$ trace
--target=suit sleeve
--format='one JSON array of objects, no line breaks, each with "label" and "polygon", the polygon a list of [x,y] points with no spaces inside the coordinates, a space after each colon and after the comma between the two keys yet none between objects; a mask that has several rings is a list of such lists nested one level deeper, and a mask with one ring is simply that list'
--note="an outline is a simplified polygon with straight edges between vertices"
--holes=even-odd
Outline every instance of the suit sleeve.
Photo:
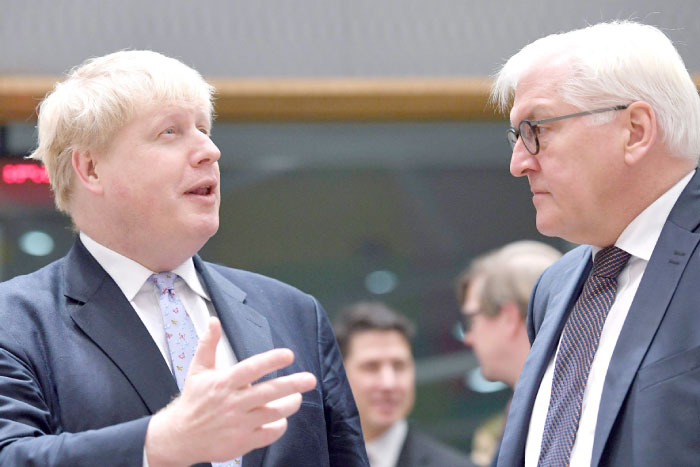
[{"label": "suit sleeve", "polygon": [[340,352],[333,332],[325,312],[319,303],[314,299],[317,319],[319,353],[321,372],[321,382],[330,462],[330,466],[339,467],[369,466],[362,436],[359,416],[344,369]]},{"label": "suit sleeve", "polygon": [[1,330],[2,336],[0,340],[0,465],[27,466],[93,466],[98,465],[121,466],[141,465],[146,431],[150,417],[143,418],[98,429],[77,433],[64,432],[60,425],[59,418],[47,400],[32,365],[25,358],[21,358],[22,353],[8,334]]}]

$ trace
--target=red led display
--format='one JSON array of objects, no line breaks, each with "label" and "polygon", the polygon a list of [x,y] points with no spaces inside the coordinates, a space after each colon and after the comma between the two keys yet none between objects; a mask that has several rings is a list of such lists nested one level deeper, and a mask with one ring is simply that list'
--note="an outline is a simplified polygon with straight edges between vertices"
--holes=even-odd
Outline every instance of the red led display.
[{"label": "red led display", "polygon": [[2,169],[2,181],[6,184],[21,184],[29,181],[38,184],[49,184],[49,178],[45,167],[30,163],[19,163],[17,164],[7,164]]}]

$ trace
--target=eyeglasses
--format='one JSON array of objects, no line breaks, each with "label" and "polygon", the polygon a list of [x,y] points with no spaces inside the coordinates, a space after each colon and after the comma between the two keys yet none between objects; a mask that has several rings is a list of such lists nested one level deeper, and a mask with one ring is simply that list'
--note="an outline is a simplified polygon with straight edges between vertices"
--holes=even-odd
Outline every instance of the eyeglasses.
[{"label": "eyeglasses", "polygon": [[507,138],[513,150],[519,137],[520,137],[529,153],[535,156],[539,151],[540,147],[537,135],[539,131],[538,125],[576,117],[606,112],[626,109],[629,105],[618,105],[616,106],[576,113],[562,116],[539,120],[524,120],[519,123],[518,128],[510,127],[507,131]]},{"label": "eyeglasses", "polygon": [[463,312],[459,314],[459,322],[455,324],[455,327],[453,332],[456,338],[460,341],[464,341],[464,336],[468,333],[471,328],[473,318],[478,315],[484,314],[484,310],[475,310],[473,311],[468,311],[465,313]]}]

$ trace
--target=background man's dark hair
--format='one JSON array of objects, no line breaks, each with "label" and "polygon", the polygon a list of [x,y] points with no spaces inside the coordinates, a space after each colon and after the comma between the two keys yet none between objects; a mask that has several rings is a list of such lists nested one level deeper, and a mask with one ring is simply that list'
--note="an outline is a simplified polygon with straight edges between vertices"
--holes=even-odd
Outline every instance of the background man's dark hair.
[{"label": "background man's dark hair", "polygon": [[353,335],[360,332],[373,330],[386,331],[397,331],[403,335],[410,344],[415,332],[415,327],[411,321],[397,311],[378,301],[363,301],[344,307],[334,322],[334,330],[342,355],[346,357],[350,341]]}]

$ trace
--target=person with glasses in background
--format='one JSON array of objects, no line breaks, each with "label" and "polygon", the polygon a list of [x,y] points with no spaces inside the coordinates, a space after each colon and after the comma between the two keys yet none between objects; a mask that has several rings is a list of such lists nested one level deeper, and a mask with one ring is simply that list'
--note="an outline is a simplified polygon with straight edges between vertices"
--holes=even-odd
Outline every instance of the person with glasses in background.
[{"label": "person with glasses in background", "polygon": [[[503,382],[511,388],[515,387],[530,348],[526,327],[526,315],[530,295],[536,281],[545,270],[561,257],[561,252],[548,245],[537,241],[523,240],[511,243],[475,258],[458,277],[456,283],[457,299],[461,309],[461,336],[464,344],[472,349],[479,363],[482,374],[487,380]],[[490,452],[482,454],[475,444],[472,453],[472,459],[481,465],[490,464],[502,430],[502,426],[490,444]],[[475,458],[478,452],[480,459]]]},{"label": "person with glasses in background", "polygon": [[344,361],[348,378],[359,410],[363,434],[371,467],[468,467],[472,465],[465,455],[425,435],[407,421],[415,400],[415,366],[411,344],[414,333],[414,326],[405,316],[381,302],[369,301],[356,303],[343,308],[334,322],[333,326]]},{"label": "person with glasses in background", "polygon": [[620,466],[697,465],[700,456],[700,277],[700,178],[696,170],[700,153],[700,95],[679,54],[667,36],[656,27],[629,21],[614,21],[542,38],[528,45],[510,58],[496,75],[490,98],[503,110],[510,108],[511,128],[506,131],[512,152],[510,166],[511,175],[528,178],[536,214],[536,226],[542,234],[581,244],[545,271],[535,286],[528,309],[527,330],[532,345],[514,393],[498,458],[498,466]]}]

